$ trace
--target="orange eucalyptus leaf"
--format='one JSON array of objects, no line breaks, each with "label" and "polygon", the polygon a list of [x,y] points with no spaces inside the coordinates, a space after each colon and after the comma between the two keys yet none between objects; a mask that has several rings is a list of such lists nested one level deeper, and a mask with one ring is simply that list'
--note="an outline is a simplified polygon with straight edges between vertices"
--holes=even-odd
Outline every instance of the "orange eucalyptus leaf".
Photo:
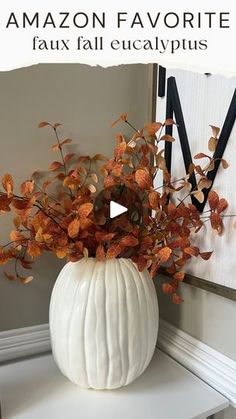
[{"label": "orange eucalyptus leaf", "polygon": [[165,126],[176,125],[177,125],[175,121],[173,119],[169,118],[167,118],[164,123],[163,125]]},{"label": "orange eucalyptus leaf", "polygon": [[160,139],[160,141],[170,142],[174,142],[175,140],[175,138],[170,135],[167,134],[163,135]]},{"label": "orange eucalyptus leaf", "polygon": [[101,244],[97,247],[96,252],[96,259],[99,261],[104,261],[105,259],[105,250],[103,245]]},{"label": "orange eucalyptus leaf", "polygon": [[209,252],[201,252],[199,253],[200,257],[204,260],[208,260],[211,256],[213,252],[211,251]]},{"label": "orange eucalyptus leaf", "polygon": [[185,274],[184,272],[180,271],[176,272],[173,276],[174,280],[181,282],[184,280]]},{"label": "orange eucalyptus leaf", "polygon": [[172,294],[174,291],[174,289],[172,285],[168,283],[163,283],[162,285],[162,289],[165,294]]},{"label": "orange eucalyptus leaf", "polygon": [[26,196],[30,194],[32,194],[32,193],[34,189],[35,182],[32,180],[28,180],[30,181],[26,181],[22,183],[20,188],[21,190],[22,195]]},{"label": "orange eucalyptus leaf", "polygon": [[208,195],[208,199],[209,205],[211,210],[216,210],[219,203],[219,197],[217,193],[218,192],[212,191],[210,191]]},{"label": "orange eucalyptus leaf", "polygon": [[194,246],[190,247],[191,246],[184,248],[184,253],[185,253],[192,256],[198,256],[199,252],[199,248]]},{"label": "orange eucalyptus leaf", "polygon": [[199,159],[206,158],[211,159],[211,157],[210,156],[205,154],[206,153],[199,153],[195,155],[194,158],[195,159]]},{"label": "orange eucalyptus leaf", "polygon": [[219,201],[216,209],[219,214],[223,212],[228,206],[228,203],[226,199],[222,198]]},{"label": "orange eucalyptus leaf", "polygon": [[130,247],[137,246],[139,244],[139,240],[135,237],[131,235],[127,235],[123,237],[122,236],[121,242],[120,240],[121,245]]},{"label": "orange eucalyptus leaf", "polygon": [[66,162],[70,160],[71,158],[75,156],[75,153],[69,153],[64,156],[64,161]]},{"label": "orange eucalyptus leaf", "polygon": [[72,139],[67,138],[61,142],[60,145],[61,146],[65,146],[63,145],[70,144],[72,141]]},{"label": "orange eucalyptus leaf", "polygon": [[113,239],[115,237],[116,233],[112,233],[104,232],[97,231],[95,234],[95,237],[98,242],[103,241],[109,241]]},{"label": "orange eucalyptus leaf", "polygon": [[117,257],[122,251],[122,246],[119,244],[113,244],[108,250],[106,254],[107,258],[107,259],[111,259]]},{"label": "orange eucalyptus leaf", "polygon": [[121,114],[119,118],[112,123],[111,128],[115,127],[118,123],[122,121],[126,121],[127,119],[128,113],[124,113],[122,114]]},{"label": "orange eucalyptus leaf", "polygon": [[127,146],[126,142],[124,141],[123,141],[119,143],[117,147],[116,147],[114,151],[114,155],[117,160],[119,160],[124,153],[125,153]]},{"label": "orange eucalyptus leaf", "polygon": [[156,209],[158,207],[160,200],[160,195],[159,193],[155,191],[151,191],[148,196],[150,205],[152,209]]},{"label": "orange eucalyptus leaf", "polygon": [[41,251],[42,252],[40,247],[36,241],[31,241],[31,239],[28,243],[27,250],[27,254],[32,257],[37,257],[41,255]]},{"label": "orange eucalyptus leaf", "polygon": [[91,203],[85,203],[81,205],[78,209],[78,214],[81,218],[85,218],[88,217],[91,212],[92,212],[93,208],[93,204]]},{"label": "orange eucalyptus leaf", "polygon": [[72,220],[68,227],[68,234],[70,238],[74,238],[78,236],[79,231],[80,227],[80,221],[78,219],[74,219],[73,222]]},{"label": "orange eucalyptus leaf", "polygon": [[54,144],[53,144],[51,148],[52,148],[53,151],[59,151],[60,149],[60,147],[58,143]]},{"label": "orange eucalyptus leaf", "polygon": [[179,304],[180,304],[184,301],[182,297],[178,296],[175,292],[172,296],[172,301],[173,303],[178,305]]},{"label": "orange eucalyptus leaf", "polygon": [[63,167],[63,164],[60,162],[56,161],[54,162],[49,166],[49,170],[51,171],[55,171]]},{"label": "orange eucalyptus leaf", "polygon": [[7,195],[0,195],[0,212],[4,213],[12,211],[11,210],[10,205],[12,201],[12,197],[7,197]]},{"label": "orange eucalyptus leaf", "polygon": [[47,126],[51,126],[51,124],[45,121],[41,122],[38,124],[39,129],[40,128],[42,128]]},{"label": "orange eucalyptus leaf", "polygon": [[7,173],[3,176],[2,181],[2,183],[3,187],[7,193],[7,196],[10,197],[12,196],[13,190],[14,185],[12,176],[8,173]]},{"label": "orange eucalyptus leaf", "polygon": [[211,213],[210,216],[210,220],[212,228],[216,231],[217,231],[217,233],[221,234],[223,230],[223,223],[220,214],[216,213]]},{"label": "orange eucalyptus leaf", "polygon": [[138,185],[141,189],[150,189],[152,185],[153,181],[151,176],[150,175],[146,170],[142,169],[137,169],[135,173],[135,179]]},{"label": "orange eucalyptus leaf", "polygon": [[148,133],[149,135],[153,135],[157,133],[160,129],[162,127],[162,123],[158,122],[153,122],[155,123],[151,123],[144,126],[144,127]]},{"label": "orange eucalyptus leaf", "polygon": [[172,253],[172,249],[170,247],[166,246],[167,247],[163,247],[158,253],[158,255],[162,263],[167,262],[169,259]]}]

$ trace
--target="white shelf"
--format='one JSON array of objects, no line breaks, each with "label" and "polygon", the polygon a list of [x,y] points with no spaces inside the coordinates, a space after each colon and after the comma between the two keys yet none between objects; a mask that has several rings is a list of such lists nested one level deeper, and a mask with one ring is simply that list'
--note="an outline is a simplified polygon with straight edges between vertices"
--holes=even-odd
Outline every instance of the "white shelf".
[{"label": "white shelf", "polygon": [[112,419],[203,419],[226,408],[229,404],[228,400],[162,352],[157,350],[150,365],[144,374],[129,386],[114,391],[98,391],[81,389],[68,381],[59,371],[55,364],[51,354],[3,365],[0,369],[0,385],[2,409],[2,419]]}]

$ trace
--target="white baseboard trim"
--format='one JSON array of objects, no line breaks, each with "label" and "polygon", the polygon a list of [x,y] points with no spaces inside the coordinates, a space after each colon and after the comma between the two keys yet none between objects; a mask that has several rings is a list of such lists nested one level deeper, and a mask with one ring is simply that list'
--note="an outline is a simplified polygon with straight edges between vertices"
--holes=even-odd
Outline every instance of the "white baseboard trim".
[{"label": "white baseboard trim", "polygon": [[[232,406],[236,407],[236,362],[186,333],[165,321],[160,318],[160,326],[157,346],[162,350],[173,358],[208,384],[214,388],[227,398],[228,398]],[[26,356],[35,355],[51,350],[50,336],[48,324],[42,324],[13,330],[0,332],[0,362],[12,360]]]},{"label": "white baseboard trim", "polygon": [[36,354],[46,352],[51,350],[50,336],[49,331],[49,326],[50,325],[46,324],[39,325],[27,327],[0,332],[0,362],[12,360],[22,357]]},{"label": "white baseboard trim", "polygon": [[233,407],[236,407],[236,362],[186,333],[161,319],[157,346],[186,368],[204,381],[209,385],[218,391],[228,399]]}]

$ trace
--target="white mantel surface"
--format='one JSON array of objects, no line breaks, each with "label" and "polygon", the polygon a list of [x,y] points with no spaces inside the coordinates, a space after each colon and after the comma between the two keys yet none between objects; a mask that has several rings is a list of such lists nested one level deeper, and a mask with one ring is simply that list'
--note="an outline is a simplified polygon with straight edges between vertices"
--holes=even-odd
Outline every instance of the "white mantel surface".
[{"label": "white mantel surface", "polygon": [[59,371],[53,359],[51,354],[23,360],[2,365],[0,369],[0,389],[2,409],[2,419],[96,419],[118,419],[122,418],[137,419],[204,419],[211,415],[224,409],[229,405],[228,400],[161,351],[157,350],[146,372],[133,383],[118,390],[106,391],[98,391],[81,389],[68,381]]}]

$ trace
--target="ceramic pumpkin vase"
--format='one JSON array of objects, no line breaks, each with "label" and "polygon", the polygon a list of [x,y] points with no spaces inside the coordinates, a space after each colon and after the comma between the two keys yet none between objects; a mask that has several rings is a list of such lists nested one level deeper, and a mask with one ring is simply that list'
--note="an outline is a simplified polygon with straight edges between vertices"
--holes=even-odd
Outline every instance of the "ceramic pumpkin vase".
[{"label": "ceramic pumpkin vase", "polygon": [[153,282],[147,271],[140,273],[131,260],[120,258],[100,262],[93,258],[84,259],[77,262],[69,262],[64,266],[55,283],[50,302],[49,319],[53,356],[60,370],[69,380],[83,388],[106,389],[115,389],[130,383],[143,373],[152,358],[156,344],[159,319],[157,296]]}]

